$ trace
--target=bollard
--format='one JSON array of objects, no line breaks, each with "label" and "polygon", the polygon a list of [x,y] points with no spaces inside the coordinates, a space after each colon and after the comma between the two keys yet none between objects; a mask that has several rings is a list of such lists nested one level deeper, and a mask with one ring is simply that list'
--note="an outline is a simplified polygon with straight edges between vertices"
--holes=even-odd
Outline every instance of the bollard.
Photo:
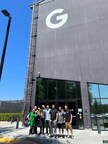
[{"label": "bollard", "polygon": [[17,117],[16,125],[16,129],[18,129],[19,125],[19,118]]},{"label": "bollard", "polygon": [[100,119],[101,118],[97,117],[97,130],[100,135],[101,133],[101,128],[100,123]]},{"label": "bollard", "polygon": [[103,140],[103,143],[108,144],[108,140]]}]

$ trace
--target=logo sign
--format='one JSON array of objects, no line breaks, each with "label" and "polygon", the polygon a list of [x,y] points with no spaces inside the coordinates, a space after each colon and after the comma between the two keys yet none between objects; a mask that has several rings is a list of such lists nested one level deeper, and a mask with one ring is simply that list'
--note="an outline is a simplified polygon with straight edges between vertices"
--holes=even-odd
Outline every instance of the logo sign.
[{"label": "logo sign", "polygon": [[55,24],[51,22],[51,20],[54,15],[60,14],[65,10],[63,9],[57,9],[53,11],[47,16],[46,20],[46,24],[49,28],[54,29],[58,28],[64,25],[66,22],[68,18],[68,14],[63,14],[56,17],[56,20],[59,21],[59,22]]}]

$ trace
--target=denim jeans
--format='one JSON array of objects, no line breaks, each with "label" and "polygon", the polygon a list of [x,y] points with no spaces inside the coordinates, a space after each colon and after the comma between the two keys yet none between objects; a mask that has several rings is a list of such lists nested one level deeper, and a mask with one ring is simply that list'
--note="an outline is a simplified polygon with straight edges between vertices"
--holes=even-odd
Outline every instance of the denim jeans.
[{"label": "denim jeans", "polygon": [[[52,121],[49,121],[50,134],[52,134],[50,135],[56,134],[57,122],[56,120]],[[53,130],[54,128],[54,132]]]}]

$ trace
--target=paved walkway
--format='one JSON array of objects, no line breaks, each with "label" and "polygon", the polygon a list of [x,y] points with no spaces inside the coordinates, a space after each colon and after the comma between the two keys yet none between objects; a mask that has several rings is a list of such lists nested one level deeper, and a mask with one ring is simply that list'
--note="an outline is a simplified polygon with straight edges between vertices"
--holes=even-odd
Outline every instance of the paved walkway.
[{"label": "paved walkway", "polygon": [[[91,129],[81,130],[73,130],[74,134],[74,139],[68,138],[49,138],[48,136],[44,136],[30,135],[30,136],[28,135],[29,127],[23,127],[21,122],[19,123],[19,127],[20,128],[16,129],[16,122],[12,123],[12,124],[9,122],[0,122],[0,143],[10,144],[12,143],[14,144],[18,142],[18,144],[35,144],[33,143],[38,144],[42,143],[44,144],[61,144],[59,143],[66,144],[103,144],[103,142],[103,140],[108,140],[108,131],[102,131],[99,135],[97,131],[92,131]],[[104,144],[108,144],[108,142],[106,143],[104,143]],[[48,142],[49,140],[49,143]]]}]

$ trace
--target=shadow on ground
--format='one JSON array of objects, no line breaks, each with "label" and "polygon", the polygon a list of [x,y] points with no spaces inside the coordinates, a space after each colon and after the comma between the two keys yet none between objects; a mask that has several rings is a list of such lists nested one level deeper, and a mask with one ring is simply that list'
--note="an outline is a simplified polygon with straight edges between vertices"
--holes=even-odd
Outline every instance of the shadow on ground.
[{"label": "shadow on ground", "polygon": [[14,144],[73,144],[73,140],[71,139],[69,139],[65,138],[67,139],[61,138],[51,138],[44,136],[40,136],[36,135],[34,136],[30,137],[32,136],[28,137],[27,137],[16,143]]},{"label": "shadow on ground", "polygon": [[[9,127],[1,128],[0,126],[0,134],[4,133],[8,133],[12,132],[16,130],[16,128],[12,126],[13,127]],[[25,129],[23,128],[18,128],[21,129]]]},{"label": "shadow on ground", "polygon": [[27,137],[24,139],[23,139],[20,141],[14,144],[61,144],[58,140],[54,139],[46,138],[47,137],[43,137],[39,136],[41,137],[38,136],[34,137]]},{"label": "shadow on ground", "polygon": [[9,127],[1,128],[0,126],[0,134],[5,133],[11,132],[15,130],[14,129],[13,127]]}]

